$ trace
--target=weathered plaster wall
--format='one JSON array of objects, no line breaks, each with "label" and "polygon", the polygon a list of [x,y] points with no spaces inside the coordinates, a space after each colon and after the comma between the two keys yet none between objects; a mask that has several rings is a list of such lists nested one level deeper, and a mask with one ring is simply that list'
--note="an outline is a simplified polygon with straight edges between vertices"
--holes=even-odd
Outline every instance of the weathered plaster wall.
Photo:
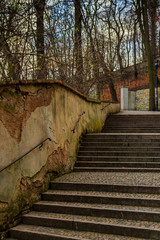
[{"label": "weathered plaster wall", "polygon": [[[72,170],[75,162],[80,136],[87,131],[90,132],[101,131],[106,117],[110,113],[114,113],[120,110],[119,104],[111,104],[102,111],[101,109],[107,104],[104,102],[98,102],[89,100],[84,96],[65,85],[58,82],[48,81],[49,82],[34,83],[24,82],[5,85],[0,85],[0,169],[10,163],[47,137],[51,137],[52,141],[46,141],[41,148],[36,149],[31,153],[4,171],[0,173],[0,230],[1,232],[10,225],[14,224],[19,220],[20,212],[24,212],[28,210],[34,201],[38,199],[41,192],[47,188],[50,177],[68,172]],[[75,133],[71,132],[79,116],[84,110],[85,112],[77,126]]]}]

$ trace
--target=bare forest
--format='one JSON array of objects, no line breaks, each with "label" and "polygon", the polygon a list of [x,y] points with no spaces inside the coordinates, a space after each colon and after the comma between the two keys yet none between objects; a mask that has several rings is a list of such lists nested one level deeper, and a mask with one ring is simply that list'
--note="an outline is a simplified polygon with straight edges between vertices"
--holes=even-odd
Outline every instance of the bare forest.
[{"label": "bare forest", "polygon": [[134,69],[135,79],[137,76],[136,64],[147,61],[149,74],[150,98],[150,109],[154,111],[155,67],[155,62],[160,55],[160,4],[159,0],[24,0],[5,0],[0,2],[0,81],[8,81],[49,79],[58,80],[69,85],[87,95],[101,98],[101,91],[106,84],[108,84],[113,101],[117,101],[113,73],[118,70],[122,77],[125,68],[134,64]]}]

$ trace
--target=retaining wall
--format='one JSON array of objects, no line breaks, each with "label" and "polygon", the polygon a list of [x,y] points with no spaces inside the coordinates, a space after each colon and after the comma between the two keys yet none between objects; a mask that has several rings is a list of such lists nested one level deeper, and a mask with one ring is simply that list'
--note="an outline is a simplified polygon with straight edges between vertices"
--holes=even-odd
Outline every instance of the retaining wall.
[{"label": "retaining wall", "polygon": [[[112,103],[106,107],[106,102],[101,102],[89,99],[73,89],[57,81],[25,82],[18,82],[3,84],[0,85],[0,168],[2,168],[22,155],[47,137],[51,138],[52,141],[47,141],[40,147],[36,149],[28,155],[7,169],[0,173],[0,232],[17,223],[20,219],[21,213],[27,212],[35,201],[39,199],[41,192],[47,189],[50,178],[72,171],[75,163],[80,137],[84,132],[100,132],[103,126],[105,120],[108,114],[117,112],[121,109],[118,103]],[[86,113],[81,117],[74,134],[72,131],[79,116],[84,111]]]}]

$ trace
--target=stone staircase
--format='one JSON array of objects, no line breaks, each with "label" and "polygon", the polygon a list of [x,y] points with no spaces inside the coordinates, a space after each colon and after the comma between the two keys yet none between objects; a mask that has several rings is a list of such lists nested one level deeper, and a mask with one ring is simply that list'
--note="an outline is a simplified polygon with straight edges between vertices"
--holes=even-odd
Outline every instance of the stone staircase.
[{"label": "stone staircase", "polygon": [[15,227],[10,230],[10,239],[56,240],[72,239],[77,240],[81,239],[108,240],[160,239],[160,115],[125,115],[118,114],[108,117],[102,133],[92,134],[88,134],[83,138],[75,167],[73,173],[65,175],[56,179],[50,183],[50,188],[47,192],[43,193],[41,201],[34,204],[32,211],[22,217],[22,224]]}]

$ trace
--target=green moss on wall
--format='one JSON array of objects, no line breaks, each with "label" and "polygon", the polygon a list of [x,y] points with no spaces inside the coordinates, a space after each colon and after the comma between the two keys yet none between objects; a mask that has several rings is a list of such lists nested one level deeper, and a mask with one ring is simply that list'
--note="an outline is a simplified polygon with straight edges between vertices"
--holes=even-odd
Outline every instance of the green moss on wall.
[{"label": "green moss on wall", "polygon": [[16,112],[15,104],[14,106],[13,106],[6,104],[5,104],[2,102],[0,102],[0,108],[7,112],[12,114]]}]

